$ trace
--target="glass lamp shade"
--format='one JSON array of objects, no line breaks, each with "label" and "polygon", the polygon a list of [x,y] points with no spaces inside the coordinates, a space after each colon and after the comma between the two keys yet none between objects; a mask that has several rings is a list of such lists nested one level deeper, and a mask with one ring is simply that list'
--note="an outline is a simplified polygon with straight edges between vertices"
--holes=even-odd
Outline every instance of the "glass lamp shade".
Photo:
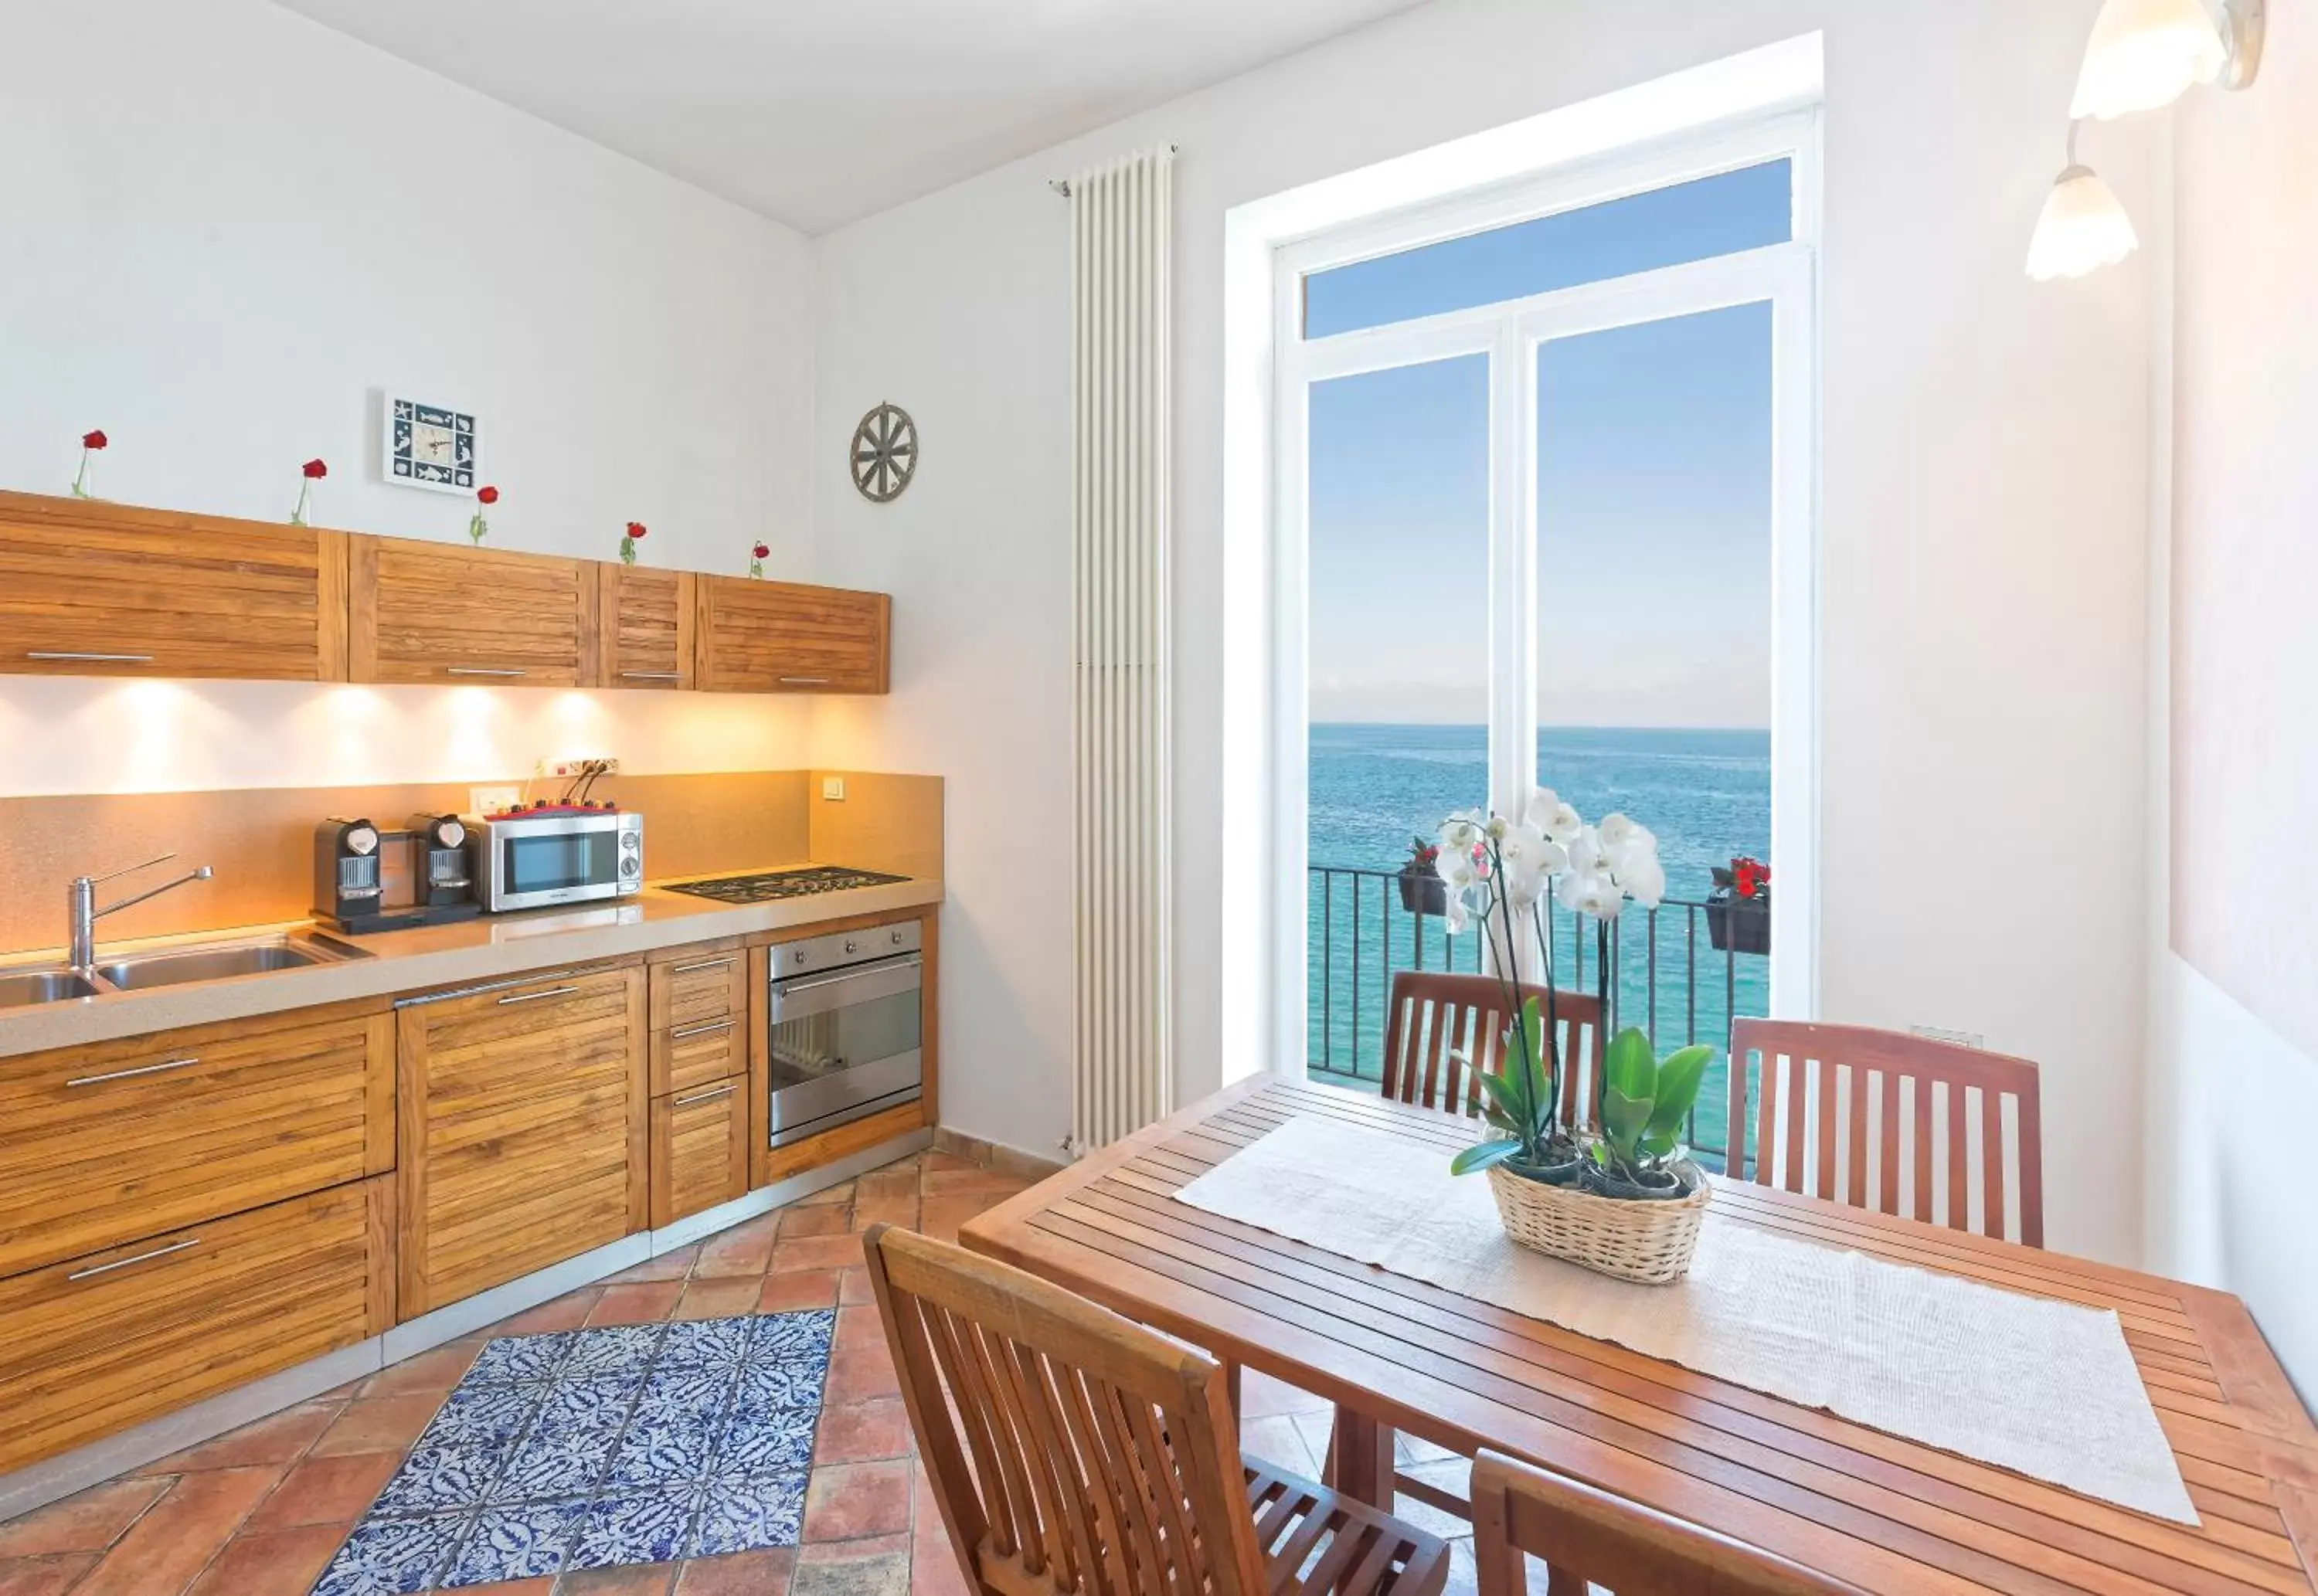
[{"label": "glass lamp shade", "polygon": [[2205,0],[2105,0],[2089,42],[2071,106],[2071,119],[2107,120],[2169,105],[2195,84],[2215,82],[2226,63],[2227,49]]},{"label": "glass lamp shade", "polygon": [[2037,282],[2081,277],[2098,269],[2119,263],[2138,247],[2138,239],[2130,218],[2109,186],[2089,168],[2073,165],[2061,173],[2045,202],[2030,244],[2026,265],[2028,275]]}]

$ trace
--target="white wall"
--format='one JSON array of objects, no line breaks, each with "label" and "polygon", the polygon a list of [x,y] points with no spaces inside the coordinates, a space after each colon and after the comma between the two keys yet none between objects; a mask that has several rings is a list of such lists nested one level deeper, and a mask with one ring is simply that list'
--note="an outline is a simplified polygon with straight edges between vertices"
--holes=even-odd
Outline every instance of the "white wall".
[{"label": "white wall", "polygon": [[[2138,1252],[2140,1097],[2143,849],[2146,268],[2138,264],[2067,288],[2033,286],[2021,271],[2029,228],[2060,160],[2066,103],[2097,0],[1869,6],[1830,0],[1436,0],[1433,4],[818,241],[816,573],[891,587],[903,649],[893,698],[817,716],[826,761],[938,768],[949,778],[953,907],[966,945],[949,968],[947,1117],[968,1132],[1044,1151],[1068,1127],[1067,211],[1046,180],[1163,138],[1178,141],[1175,502],[1179,1081],[1189,1097],[1219,1079],[1225,918],[1253,913],[1252,889],[1222,879],[1223,702],[1262,684],[1226,680],[1217,636],[1226,588],[1262,552],[1223,542],[1223,216],[1238,203],[1817,28],[1826,31],[1824,1012],[1835,1018],[1958,1027],[2044,1062],[2050,1234],[2057,1246],[2127,1260]],[[914,411],[927,446],[917,484],[891,509],[863,505],[841,478],[842,435],[865,408],[887,398]],[[2146,130],[2091,129],[2084,150],[2133,205],[2150,183]]]},{"label": "white wall", "polygon": [[[329,462],[315,507],[321,525],[462,542],[471,503],[378,480],[373,389],[399,384],[474,408],[487,426],[485,473],[505,494],[490,518],[494,545],[610,558],[627,519],[646,522],[648,562],[740,572],[757,537],[774,544],[773,574],[798,571],[809,542],[810,345],[807,246],[793,232],[258,0],[10,0],[1,49],[16,69],[0,104],[0,487],[63,492],[85,429],[110,434],[95,480],[105,498],[265,519],[286,519],[308,457]],[[373,779],[348,774],[342,690],[212,685],[187,687],[175,753],[153,740],[154,710],[112,683],[23,681],[0,685],[0,793]],[[574,718],[548,695],[514,695],[492,713],[458,712],[440,689],[381,691],[362,720],[378,766],[406,776],[526,768]],[[663,695],[604,695],[581,720],[616,753],[660,771],[804,763],[807,710],[766,704],[670,718]]]}]

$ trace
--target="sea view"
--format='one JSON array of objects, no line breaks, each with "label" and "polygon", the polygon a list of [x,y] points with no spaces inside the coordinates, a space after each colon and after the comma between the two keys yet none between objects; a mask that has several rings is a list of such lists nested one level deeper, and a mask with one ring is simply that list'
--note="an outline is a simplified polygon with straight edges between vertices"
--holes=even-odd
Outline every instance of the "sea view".
[{"label": "sea view", "polygon": [[[1443,815],[1487,803],[1487,731],[1480,726],[1316,724],[1310,730],[1307,1061],[1314,1068],[1374,1080],[1380,1076],[1388,969],[1475,968],[1478,932],[1448,939],[1438,919],[1406,913],[1395,882],[1372,873],[1397,873],[1418,834],[1429,839]],[[1713,952],[1701,905],[1712,886],[1711,868],[1741,854],[1769,860],[1771,795],[1767,731],[1540,728],[1539,776],[1593,822],[1616,810],[1656,832],[1668,882],[1667,904],[1654,916],[1631,909],[1617,927],[1618,1020],[1651,1030],[1661,1051],[1694,1040],[1723,1046],[1730,1016],[1765,1014],[1769,991],[1766,958]],[[1593,991],[1597,977],[1593,923],[1579,936],[1568,912],[1554,910],[1559,984]],[[1693,1140],[1700,1148],[1721,1148],[1727,1089],[1720,1055],[1701,1096]]]}]

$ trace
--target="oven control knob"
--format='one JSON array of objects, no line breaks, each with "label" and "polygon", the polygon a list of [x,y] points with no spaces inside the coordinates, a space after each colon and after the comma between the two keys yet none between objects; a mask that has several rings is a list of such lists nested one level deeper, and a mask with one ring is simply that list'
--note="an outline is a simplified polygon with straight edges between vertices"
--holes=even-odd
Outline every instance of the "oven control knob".
[{"label": "oven control knob", "polygon": [[890,941],[893,946],[900,946],[904,940],[904,936],[903,932],[897,929],[891,933]]},{"label": "oven control knob", "polygon": [[639,874],[640,861],[633,856],[622,857],[619,867],[622,876],[633,877]]},{"label": "oven control knob", "polygon": [[858,951],[858,945],[854,940],[849,939],[845,945],[845,950],[849,955]]},{"label": "oven control knob", "polygon": [[806,962],[807,955],[804,949],[799,948],[793,955],[793,962],[802,965]]}]

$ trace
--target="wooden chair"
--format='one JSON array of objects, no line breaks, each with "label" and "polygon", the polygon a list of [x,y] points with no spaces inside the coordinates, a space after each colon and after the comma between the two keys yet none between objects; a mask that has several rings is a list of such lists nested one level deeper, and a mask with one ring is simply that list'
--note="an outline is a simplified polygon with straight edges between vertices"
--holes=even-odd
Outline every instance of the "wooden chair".
[{"label": "wooden chair", "polygon": [[[1483,1094],[1477,1073],[1494,1071],[1511,1017],[1505,1013],[1505,990],[1495,976],[1402,971],[1394,973],[1388,1000],[1382,1071],[1384,1097],[1408,1104],[1479,1116]],[[1574,1126],[1588,1123],[1606,1043],[1600,1000],[1595,996],[1556,991],[1552,1008],[1560,1035],[1561,1082],[1558,1111],[1564,1125]],[[1521,998],[1545,997],[1543,987],[1524,983]],[[1462,1053],[1470,1067],[1449,1054]]]},{"label": "wooden chair", "polygon": [[1526,1596],[1526,1555],[1534,1554],[1549,1565],[1548,1596],[1586,1596],[1590,1583],[1622,1596],[1868,1596],[1859,1587],[1811,1572],[1786,1559],[1583,1484],[1485,1450],[1478,1457],[1472,1474],[1478,1596]]},{"label": "wooden chair", "polygon": [[[1979,1191],[1983,1234],[2006,1238],[2008,1212],[2017,1217],[2017,1240],[2032,1247],[2044,1245],[2038,1071],[2033,1062],[1916,1036],[1863,1027],[1739,1018],[1732,1026],[1726,1174],[1878,1212],[1971,1230],[1972,1193]],[[2002,1103],[2008,1097],[2016,1107],[2017,1189],[2008,1206]],[[1749,1091],[1748,1059],[1760,1058],[1760,1090],[1755,1114],[1753,1169],[1744,1166]],[[1980,1174],[1976,1188],[1971,1173],[1975,1143]]]},{"label": "wooden chair", "polygon": [[1222,1367],[1205,1354],[1007,1265],[882,1224],[863,1237],[869,1276],[916,1437],[946,1527],[970,1583],[990,1596],[1244,1596],[1289,1592],[1438,1596],[1450,1568],[1442,1541],[1253,1458],[1241,1461]]}]

